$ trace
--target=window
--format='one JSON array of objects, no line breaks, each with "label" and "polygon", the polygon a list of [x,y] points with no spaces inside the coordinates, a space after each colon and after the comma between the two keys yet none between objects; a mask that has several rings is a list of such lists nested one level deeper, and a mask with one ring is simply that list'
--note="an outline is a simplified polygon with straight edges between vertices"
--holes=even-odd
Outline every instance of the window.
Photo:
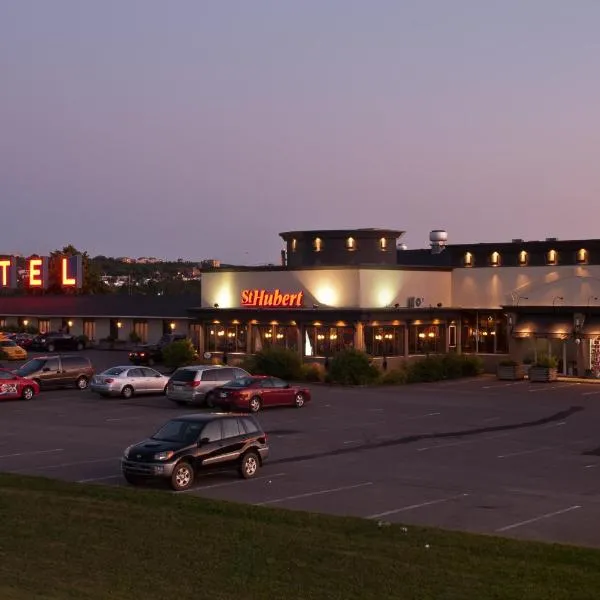
[{"label": "window", "polygon": [[4,318],[0,318],[0,329],[2,329],[6,328],[6,319]]},{"label": "window", "polygon": [[548,251],[547,256],[547,264],[549,265],[553,265],[557,264],[558,258],[558,254],[556,250],[552,249]]},{"label": "window", "polygon": [[445,352],[445,327],[436,324],[416,325],[414,324],[409,327],[409,354],[420,354],[441,353]]},{"label": "window", "polygon": [[294,325],[293,326],[283,325],[255,325],[252,329],[252,352],[257,353],[265,348],[274,347],[285,348],[296,351],[298,350],[298,327]]},{"label": "window", "polygon": [[269,378],[270,379],[265,379],[260,382],[259,387],[265,389],[270,389],[276,386],[273,385],[273,380]]},{"label": "window", "polygon": [[467,267],[472,267],[474,264],[474,257],[472,253],[470,252],[466,252],[464,258],[464,266]]},{"label": "window", "polygon": [[50,332],[50,321],[48,320],[40,320],[38,321],[38,325],[39,333],[42,334],[46,334]]},{"label": "window", "polygon": [[461,319],[461,348],[463,353],[504,353],[508,352],[508,335],[507,318],[503,315],[499,313],[472,312],[470,313],[464,313]]},{"label": "window", "polygon": [[133,378],[144,377],[143,369],[139,368],[129,369],[127,376]]},{"label": "window", "polygon": [[157,377],[162,375],[159,372],[149,368],[145,367],[141,369],[142,373],[144,377]]},{"label": "window", "polygon": [[11,380],[15,377],[9,372],[3,371],[0,371],[0,380]]},{"label": "window", "polygon": [[70,368],[86,368],[90,366],[87,359],[73,356],[74,357],[66,357],[62,359],[63,366]]},{"label": "window", "polygon": [[153,435],[151,439],[162,441],[179,442],[187,444],[191,444],[195,442],[199,439],[199,433],[203,422],[193,421],[189,421],[181,419],[176,419],[168,422],[164,425]]},{"label": "window", "polygon": [[235,379],[238,379],[247,377],[247,374],[243,369],[239,368],[233,368],[234,376]]},{"label": "window", "polygon": [[385,237],[381,237],[379,241],[379,247],[381,251],[386,251],[387,249],[387,240]]},{"label": "window", "polygon": [[313,244],[313,248],[315,252],[321,252],[323,244],[322,243],[322,239],[318,237],[316,239],[315,237]]},{"label": "window", "polygon": [[218,371],[216,371],[219,377],[219,381],[223,381],[227,382],[235,378],[234,373],[234,369],[232,368],[223,368]]},{"label": "window", "polygon": [[588,251],[584,249],[580,249],[577,253],[577,263],[582,264],[587,264],[588,260]]},{"label": "window", "polygon": [[201,372],[201,380],[204,381],[221,381],[220,374],[218,369],[208,369]]},{"label": "window", "polygon": [[497,252],[493,252],[490,257],[490,265],[494,267],[500,266],[501,262],[501,258],[499,253]]},{"label": "window", "polygon": [[364,335],[365,349],[367,353],[373,356],[400,356],[404,355],[404,326],[364,326]]},{"label": "window", "polygon": [[209,442],[216,442],[222,440],[222,429],[220,420],[214,420],[206,424],[202,430],[201,439],[205,439]]},{"label": "window", "polygon": [[283,389],[287,387],[287,382],[277,378],[272,378],[271,381],[272,385],[274,388]]},{"label": "window", "polygon": [[346,247],[348,251],[352,251],[356,250],[356,242],[354,238],[352,237],[348,237],[346,241]]},{"label": "window", "polygon": [[297,238],[296,240],[295,238],[291,240],[291,252],[295,253],[297,249]]},{"label": "window", "polygon": [[230,418],[222,420],[223,432],[223,438],[226,439],[236,437],[241,434],[238,422],[238,420],[234,418]]},{"label": "window", "polygon": [[244,418],[239,420],[239,424],[241,425],[241,429],[244,429],[246,433],[251,434],[259,432],[260,430],[256,423],[253,419],[249,418]]},{"label": "window", "polygon": [[146,343],[148,338],[148,324],[146,320],[135,320],[133,326],[133,331],[138,337],[142,343]]},{"label": "window", "polygon": [[218,324],[207,325],[205,331],[206,349],[210,352],[216,352],[245,353],[247,349],[247,327],[244,325],[237,325],[225,326]]},{"label": "window", "polygon": [[518,262],[519,266],[527,266],[528,262],[528,253],[524,250],[519,253]]},{"label": "window", "polygon": [[354,327],[349,327],[316,325],[306,327],[304,337],[304,356],[331,356],[341,350],[354,347]]},{"label": "window", "polygon": [[[58,371],[59,369],[59,360],[54,358],[46,361],[43,367],[43,369],[47,369],[49,371]],[[64,365],[64,366],[68,366],[67,360],[65,358]]]}]

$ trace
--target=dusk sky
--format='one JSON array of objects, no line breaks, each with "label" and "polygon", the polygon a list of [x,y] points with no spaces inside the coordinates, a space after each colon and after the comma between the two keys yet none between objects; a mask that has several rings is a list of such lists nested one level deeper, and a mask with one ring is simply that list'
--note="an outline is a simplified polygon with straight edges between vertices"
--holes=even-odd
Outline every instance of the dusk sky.
[{"label": "dusk sky", "polygon": [[450,243],[526,239],[599,237],[600,197],[600,1],[594,0],[281,0],[0,0],[0,180],[2,253],[45,253],[69,243],[94,255],[199,259],[214,258],[233,263],[279,262],[280,230],[385,226],[402,230],[409,248],[426,247],[430,229],[447,229]]}]

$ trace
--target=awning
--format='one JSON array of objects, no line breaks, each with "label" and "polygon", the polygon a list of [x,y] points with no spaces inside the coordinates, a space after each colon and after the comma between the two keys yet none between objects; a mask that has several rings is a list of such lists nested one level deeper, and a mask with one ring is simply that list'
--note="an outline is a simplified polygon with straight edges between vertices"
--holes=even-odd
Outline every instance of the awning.
[{"label": "awning", "polygon": [[581,329],[581,335],[585,337],[593,337],[600,336],[600,317],[589,317],[585,319],[585,320]]},{"label": "awning", "polygon": [[573,333],[574,325],[572,319],[563,317],[557,315],[556,317],[539,316],[523,317],[517,322],[513,329],[512,333],[514,337],[523,338],[527,337],[544,338],[564,338],[569,336]]}]

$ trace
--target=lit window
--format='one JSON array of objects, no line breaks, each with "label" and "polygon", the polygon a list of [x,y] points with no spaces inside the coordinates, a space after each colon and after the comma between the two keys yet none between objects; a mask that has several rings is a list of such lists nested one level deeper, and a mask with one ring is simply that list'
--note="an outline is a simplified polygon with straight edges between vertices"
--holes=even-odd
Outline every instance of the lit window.
[{"label": "lit window", "polygon": [[347,250],[352,251],[354,251],[356,248],[356,242],[354,238],[353,237],[349,237],[346,241],[346,246]]},{"label": "lit window", "polygon": [[491,255],[490,260],[490,264],[495,267],[500,265],[501,263],[501,258],[499,253],[494,251]]},{"label": "lit window", "polygon": [[386,238],[383,237],[379,239],[380,250],[385,251],[387,248],[387,242]]},{"label": "lit window", "polygon": [[313,245],[315,253],[316,252],[321,252],[322,250],[322,242],[321,238],[315,238],[314,241]]},{"label": "lit window", "polygon": [[521,266],[526,266],[528,263],[528,253],[525,251],[521,251],[519,254],[518,260],[518,264]]},{"label": "lit window", "polygon": [[467,267],[472,267],[474,263],[474,258],[472,253],[468,252],[466,252],[464,258],[464,266]]},{"label": "lit window", "polygon": [[587,250],[583,249],[580,249],[577,253],[577,262],[581,264],[584,264],[588,262],[588,254]]},{"label": "lit window", "polygon": [[296,252],[297,248],[297,241],[294,237],[291,242],[291,250],[292,252]]},{"label": "lit window", "polygon": [[548,251],[547,256],[547,264],[551,265],[555,265],[557,262],[558,255],[556,250],[553,249]]}]

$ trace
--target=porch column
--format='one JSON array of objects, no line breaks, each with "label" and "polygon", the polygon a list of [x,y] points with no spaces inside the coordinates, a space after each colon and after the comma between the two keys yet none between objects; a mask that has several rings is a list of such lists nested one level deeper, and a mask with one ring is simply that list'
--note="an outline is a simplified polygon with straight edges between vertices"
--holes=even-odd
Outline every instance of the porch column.
[{"label": "porch column", "polygon": [[462,317],[457,318],[456,329],[456,350],[457,354],[462,354]]},{"label": "porch column", "polygon": [[246,350],[246,354],[249,355],[253,354],[252,347],[252,339],[253,327],[252,323],[249,322],[247,325],[247,331]]},{"label": "porch column", "polygon": [[303,324],[299,324],[295,327],[297,327],[297,340],[298,354],[303,361],[304,357],[304,349],[303,328]]},{"label": "porch column", "polygon": [[362,322],[355,323],[354,342],[354,346],[356,350],[364,351],[365,347],[364,340],[364,326]]}]

